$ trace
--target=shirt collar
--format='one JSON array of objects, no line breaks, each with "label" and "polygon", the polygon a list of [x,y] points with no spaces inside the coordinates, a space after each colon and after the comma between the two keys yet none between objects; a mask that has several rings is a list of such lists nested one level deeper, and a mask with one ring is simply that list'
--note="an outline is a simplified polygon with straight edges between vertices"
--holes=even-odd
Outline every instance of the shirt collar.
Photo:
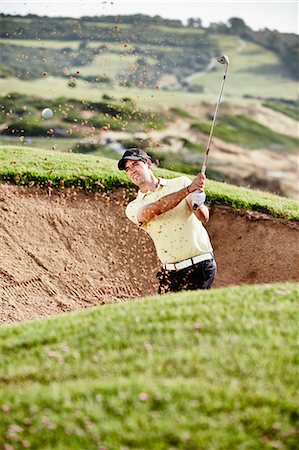
[{"label": "shirt collar", "polygon": [[[168,182],[166,179],[160,177],[159,180],[159,184],[156,189],[157,190],[164,186],[166,186]],[[156,191],[148,191],[145,193],[144,193],[139,190],[138,193],[138,197],[142,199],[143,198],[147,195],[151,194],[152,193]]]}]

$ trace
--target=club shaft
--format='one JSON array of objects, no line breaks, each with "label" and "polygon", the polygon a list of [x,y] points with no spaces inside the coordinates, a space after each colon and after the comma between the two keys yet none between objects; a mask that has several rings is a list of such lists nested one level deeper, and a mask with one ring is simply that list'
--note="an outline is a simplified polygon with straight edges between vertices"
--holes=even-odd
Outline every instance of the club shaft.
[{"label": "club shaft", "polygon": [[211,127],[208,141],[205,152],[205,157],[202,165],[201,172],[204,176],[205,175],[208,156],[211,143],[212,139],[214,126],[217,118],[219,106],[221,101],[221,98],[225,82],[228,69],[228,65],[226,65],[226,67],[223,78],[220,90],[213,119]]}]

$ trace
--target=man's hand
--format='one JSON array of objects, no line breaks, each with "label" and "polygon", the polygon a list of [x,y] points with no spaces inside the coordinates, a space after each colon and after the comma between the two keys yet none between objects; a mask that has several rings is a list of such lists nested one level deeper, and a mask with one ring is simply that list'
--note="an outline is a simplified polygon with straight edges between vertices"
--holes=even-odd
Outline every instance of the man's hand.
[{"label": "man's hand", "polygon": [[205,193],[197,190],[197,191],[192,192],[191,196],[192,208],[193,210],[197,210],[205,203],[206,197]]},{"label": "man's hand", "polygon": [[[190,208],[199,220],[204,223],[208,222],[209,218],[209,212],[208,208],[204,205],[205,197],[204,191],[206,176],[200,173],[194,178],[192,183],[188,187],[188,189],[191,194],[186,199],[188,204]],[[194,204],[198,205],[196,209],[194,209]]]},{"label": "man's hand", "polygon": [[205,184],[205,180],[206,178],[204,174],[199,173],[188,187],[188,189],[190,193],[196,191],[203,192],[204,190]]}]

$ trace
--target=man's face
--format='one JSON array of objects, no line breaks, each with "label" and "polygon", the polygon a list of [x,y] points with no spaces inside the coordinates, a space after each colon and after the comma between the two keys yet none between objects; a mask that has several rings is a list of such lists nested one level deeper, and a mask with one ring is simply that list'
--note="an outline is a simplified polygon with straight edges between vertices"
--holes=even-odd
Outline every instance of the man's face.
[{"label": "man's face", "polygon": [[151,180],[150,175],[150,164],[147,160],[147,162],[140,161],[128,160],[125,166],[125,170],[129,178],[135,185],[139,186]]}]

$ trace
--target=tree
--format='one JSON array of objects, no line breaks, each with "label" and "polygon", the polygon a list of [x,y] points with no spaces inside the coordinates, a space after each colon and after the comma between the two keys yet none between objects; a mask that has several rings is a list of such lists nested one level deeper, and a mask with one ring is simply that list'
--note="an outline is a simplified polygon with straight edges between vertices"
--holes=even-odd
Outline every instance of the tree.
[{"label": "tree", "polygon": [[202,26],[202,20],[199,18],[193,19],[195,18],[189,18],[187,21],[187,27],[194,28],[201,28]]},{"label": "tree", "polygon": [[246,35],[246,32],[251,29],[245,24],[245,23],[242,19],[234,17],[228,20],[229,27],[231,34],[235,34],[239,36]]}]

